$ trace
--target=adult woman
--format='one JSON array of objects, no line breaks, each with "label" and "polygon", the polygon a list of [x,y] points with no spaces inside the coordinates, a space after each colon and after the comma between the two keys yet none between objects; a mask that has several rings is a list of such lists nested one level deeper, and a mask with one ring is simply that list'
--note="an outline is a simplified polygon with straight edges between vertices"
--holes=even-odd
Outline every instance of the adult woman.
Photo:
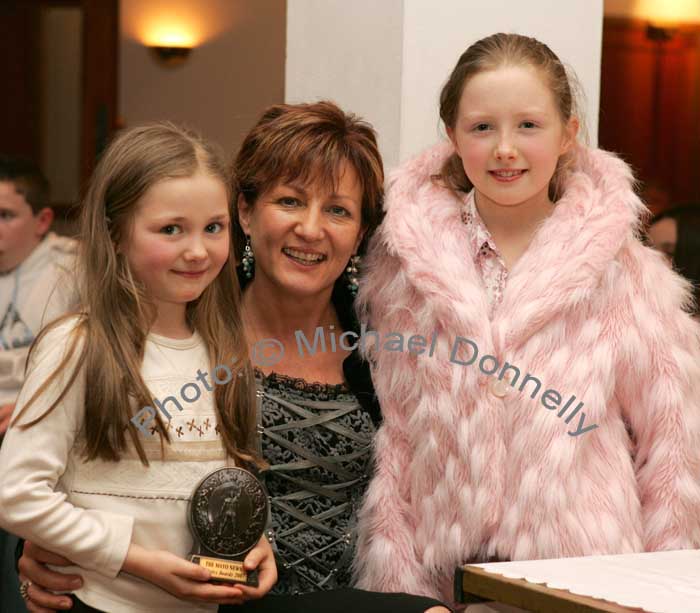
[{"label": "adult woman", "polygon": [[[330,102],[307,105],[286,105],[269,108],[246,138],[235,163],[236,198],[240,219],[236,231],[242,264],[244,326],[258,368],[260,426],[263,455],[272,467],[265,473],[272,503],[272,539],[278,551],[279,582],[274,595],[246,604],[244,610],[326,610],[405,611],[444,610],[436,601],[399,594],[376,594],[351,590],[320,592],[316,590],[349,585],[354,539],[355,508],[368,480],[371,438],[380,417],[366,366],[348,349],[299,351],[302,336],[314,344],[317,333],[357,329],[351,309],[356,257],[381,219],[383,171],[373,131],[366,123],[345,114]],[[68,587],[61,578],[37,565],[46,555],[33,549],[34,560],[25,553],[19,568],[28,579],[55,589]],[[56,601],[33,585],[28,594],[39,603],[54,606]],[[285,351],[281,360],[262,352],[272,338]],[[349,267],[349,278],[342,273]]]}]

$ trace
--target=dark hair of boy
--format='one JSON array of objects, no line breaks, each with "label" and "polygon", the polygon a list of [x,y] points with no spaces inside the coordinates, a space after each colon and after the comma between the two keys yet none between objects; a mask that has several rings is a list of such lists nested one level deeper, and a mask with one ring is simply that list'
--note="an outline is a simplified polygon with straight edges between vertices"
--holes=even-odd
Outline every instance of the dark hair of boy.
[{"label": "dark hair of boy", "polygon": [[15,185],[15,190],[23,196],[35,215],[49,205],[49,188],[48,181],[35,163],[28,159],[20,157],[0,154],[0,181],[10,182]]}]

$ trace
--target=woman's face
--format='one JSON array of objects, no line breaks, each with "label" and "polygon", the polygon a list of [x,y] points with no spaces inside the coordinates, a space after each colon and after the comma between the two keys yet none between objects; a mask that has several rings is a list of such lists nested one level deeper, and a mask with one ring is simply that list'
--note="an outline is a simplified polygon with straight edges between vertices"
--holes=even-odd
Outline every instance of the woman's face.
[{"label": "woman's face", "polygon": [[666,217],[653,224],[648,231],[648,235],[651,245],[656,249],[662,252],[672,259],[675,252],[677,240],[677,223],[674,218]]},{"label": "woman's face", "polygon": [[360,183],[353,167],[346,162],[341,168],[340,178],[335,193],[317,184],[306,185],[281,183],[261,194],[253,206],[248,205],[241,196],[238,203],[241,226],[250,239],[255,261],[255,281],[269,283],[285,292],[300,298],[315,295],[331,288],[345,269],[351,256],[356,253],[364,233],[361,216],[362,194]]}]

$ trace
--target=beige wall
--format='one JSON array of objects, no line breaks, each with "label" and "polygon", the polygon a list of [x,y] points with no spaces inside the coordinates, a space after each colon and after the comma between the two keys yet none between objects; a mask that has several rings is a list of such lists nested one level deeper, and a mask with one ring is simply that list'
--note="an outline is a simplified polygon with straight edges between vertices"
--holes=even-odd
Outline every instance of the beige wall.
[{"label": "beige wall", "polygon": [[605,16],[635,17],[638,10],[637,4],[638,4],[637,0],[604,0],[604,12]]},{"label": "beige wall", "polygon": [[[284,100],[286,0],[120,0],[120,51],[119,116],[127,126],[150,120],[167,119],[188,124],[223,146],[228,153],[234,153],[245,134],[265,107]],[[169,68],[160,66],[143,43],[158,36],[158,28],[170,31],[179,31],[192,37],[196,46],[184,65]]]}]

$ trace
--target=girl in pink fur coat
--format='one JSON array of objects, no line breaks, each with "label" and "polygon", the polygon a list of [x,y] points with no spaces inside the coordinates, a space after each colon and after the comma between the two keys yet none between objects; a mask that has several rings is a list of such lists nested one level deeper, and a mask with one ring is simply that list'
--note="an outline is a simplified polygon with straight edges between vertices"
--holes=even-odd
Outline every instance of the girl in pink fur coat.
[{"label": "girl in pink fur coat", "polygon": [[633,191],[633,177],[627,165],[612,154],[576,144],[578,126],[571,89],[562,63],[546,45],[523,36],[498,34],[477,42],[463,54],[441,94],[441,115],[451,142],[437,145],[402,166],[392,178],[384,222],[375,236],[359,298],[371,328],[379,333],[379,342],[368,351],[385,420],[376,438],[376,475],[365,498],[356,567],[360,587],[450,598],[454,567],[469,561],[537,559],[700,547],[700,337],[697,323],[686,313],[691,300],[687,283],[667,266],[662,255],[640,244],[640,218],[648,212]]}]

